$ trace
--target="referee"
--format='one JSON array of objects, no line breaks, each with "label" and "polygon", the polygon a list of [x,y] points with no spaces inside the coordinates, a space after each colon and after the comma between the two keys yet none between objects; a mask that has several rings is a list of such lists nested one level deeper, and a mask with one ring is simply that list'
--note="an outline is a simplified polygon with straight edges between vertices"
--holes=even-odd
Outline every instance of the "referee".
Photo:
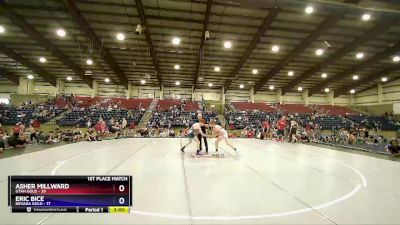
[{"label": "referee", "polygon": [[[200,142],[199,150],[202,151],[202,138],[204,139],[204,143],[206,150],[206,155],[208,152],[208,145],[207,138],[205,135],[203,138],[201,134],[198,134],[197,137]],[[206,124],[205,122],[203,126],[201,126],[201,129],[204,134],[206,134]],[[197,117],[199,122],[203,119],[203,117],[201,113],[198,113]]]}]

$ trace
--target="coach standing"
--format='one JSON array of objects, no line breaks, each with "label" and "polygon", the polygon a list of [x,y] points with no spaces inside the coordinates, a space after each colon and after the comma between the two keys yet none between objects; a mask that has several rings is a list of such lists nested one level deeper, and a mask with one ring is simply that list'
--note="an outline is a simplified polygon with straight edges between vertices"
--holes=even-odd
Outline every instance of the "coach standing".
[{"label": "coach standing", "polygon": [[[204,139],[204,143],[206,150],[206,155],[208,152],[208,145],[207,138],[206,136],[202,137],[201,133],[200,135],[199,133],[197,137],[200,142],[200,146],[199,150],[202,151],[202,138]],[[206,124],[205,122],[203,126],[201,126],[201,129],[204,134],[206,134]],[[199,122],[203,119],[203,117],[201,113],[198,113],[197,117]]]}]

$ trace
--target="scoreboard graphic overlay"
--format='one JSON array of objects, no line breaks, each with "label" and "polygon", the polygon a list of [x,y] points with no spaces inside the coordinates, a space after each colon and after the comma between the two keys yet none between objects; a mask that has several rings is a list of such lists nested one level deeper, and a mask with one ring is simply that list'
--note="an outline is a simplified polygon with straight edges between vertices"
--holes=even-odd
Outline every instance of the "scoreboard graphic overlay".
[{"label": "scoreboard graphic overlay", "polygon": [[8,203],[12,213],[74,213],[128,213],[132,204],[132,176],[8,176]]}]

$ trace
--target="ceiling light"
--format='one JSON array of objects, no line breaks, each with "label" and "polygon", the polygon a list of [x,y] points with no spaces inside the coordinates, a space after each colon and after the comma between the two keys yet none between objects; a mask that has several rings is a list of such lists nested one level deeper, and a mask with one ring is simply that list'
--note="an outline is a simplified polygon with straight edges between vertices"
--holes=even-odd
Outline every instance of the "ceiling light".
[{"label": "ceiling light", "polygon": [[239,87],[242,89],[244,88],[244,85],[242,84],[241,83]]},{"label": "ceiling light", "polygon": [[211,87],[214,85],[212,83],[208,83],[208,86]]},{"label": "ceiling light", "polygon": [[278,45],[273,45],[271,49],[273,52],[278,52],[280,48]]},{"label": "ceiling light", "polygon": [[232,47],[232,43],[229,41],[225,41],[224,44],[224,48],[228,48],[228,49]]},{"label": "ceiling light", "polygon": [[4,33],[5,32],[5,28],[4,27],[0,25],[0,33]]},{"label": "ceiling light", "polygon": [[105,81],[107,83],[111,82],[110,81],[110,79],[109,78],[105,78],[104,82]]},{"label": "ceiling light", "polygon": [[274,90],[274,86],[272,85],[270,85],[269,88],[269,90]]},{"label": "ceiling light", "polygon": [[146,80],[141,80],[141,84],[146,84]]},{"label": "ceiling light", "polygon": [[179,86],[180,84],[179,80],[178,82],[177,80],[175,83],[176,86]]},{"label": "ceiling light", "polygon": [[326,88],[324,89],[325,93],[327,93],[331,90],[328,88]]},{"label": "ceiling light", "polygon": [[92,65],[93,63],[92,59],[87,59],[86,61],[87,65]]},{"label": "ceiling light", "polygon": [[175,70],[179,70],[180,69],[180,65],[176,65],[174,66]]},{"label": "ceiling light", "polygon": [[354,88],[353,90],[352,88],[350,91],[351,94],[354,94],[355,92]]},{"label": "ceiling light", "polygon": [[394,56],[392,60],[395,62],[399,62],[400,60],[400,56]]},{"label": "ceiling light", "polygon": [[252,72],[254,74],[258,74],[258,70],[257,69],[253,69]]},{"label": "ceiling light", "polygon": [[362,52],[358,53],[357,52],[356,57],[357,59],[361,59],[364,58],[364,53],[360,53]]},{"label": "ceiling light", "polygon": [[382,77],[381,80],[383,82],[387,82],[388,80],[388,78],[386,77]]},{"label": "ceiling light", "polygon": [[322,73],[321,76],[323,78],[327,78],[327,74],[326,73]]},{"label": "ceiling light", "polygon": [[118,33],[116,36],[117,40],[122,41],[125,39],[125,35],[122,33]]},{"label": "ceiling light", "polygon": [[218,66],[214,68],[215,73],[216,72],[220,72],[220,66],[219,68]]},{"label": "ceiling light", "polygon": [[43,63],[47,61],[45,57],[41,57],[40,56],[39,61]]},{"label": "ceiling light", "polygon": [[181,40],[181,39],[177,37],[173,37],[172,42],[172,44],[177,45],[179,45]]},{"label": "ceiling light", "polygon": [[305,8],[305,12],[306,14],[310,14],[314,12],[314,8],[311,6],[309,6]]},{"label": "ceiling light", "polygon": [[322,49],[317,49],[315,52],[315,54],[319,56],[323,54],[324,52],[324,50]]},{"label": "ceiling light", "polygon": [[34,76],[30,74],[26,77],[30,80],[34,79]]},{"label": "ceiling light", "polygon": [[57,35],[61,37],[63,37],[67,34],[66,33],[64,29],[58,29],[56,32]]},{"label": "ceiling light", "polygon": [[363,21],[367,21],[371,19],[371,15],[366,13],[361,16],[363,17],[361,17]]},{"label": "ceiling light", "polygon": [[359,78],[359,76],[357,75],[353,75],[352,79],[354,80],[358,80]]},{"label": "ceiling light", "polygon": [[69,75],[66,79],[69,81],[72,81],[72,77],[70,76]]},{"label": "ceiling light", "polygon": [[294,74],[294,72],[293,71],[289,71],[288,74],[288,76],[293,76]]},{"label": "ceiling light", "polygon": [[301,91],[304,89],[302,87],[297,87],[299,88],[296,90]]}]

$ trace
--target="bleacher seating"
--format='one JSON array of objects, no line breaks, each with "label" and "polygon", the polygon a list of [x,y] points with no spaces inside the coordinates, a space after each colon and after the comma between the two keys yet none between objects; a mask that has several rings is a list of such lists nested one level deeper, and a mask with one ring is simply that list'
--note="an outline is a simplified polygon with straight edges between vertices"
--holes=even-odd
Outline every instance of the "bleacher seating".
[{"label": "bleacher seating", "polygon": [[343,117],[341,117],[334,115],[322,115],[324,116],[319,116],[315,118],[315,122],[319,125],[321,130],[330,130],[334,129],[336,130],[342,128],[348,129],[351,127],[352,123],[352,122]]},{"label": "bleacher seating", "polygon": [[357,114],[359,115],[349,115],[345,117],[351,120],[355,123],[359,125],[364,126],[370,128],[377,128],[377,127],[382,130],[398,130],[400,127],[398,124],[397,126],[395,121],[385,116],[377,116],[363,115]]},{"label": "bleacher seating", "polygon": [[314,110],[302,104],[278,104],[277,107],[278,108],[283,112],[288,114],[292,114],[296,113],[300,114],[313,113],[314,111]]},{"label": "bleacher seating", "polygon": [[231,102],[232,106],[237,110],[242,111],[253,111],[255,110],[263,112],[276,112],[276,109],[272,107],[266,103],[258,103],[240,102]]},{"label": "bleacher seating", "polygon": [[342,106],[323,105],[311,105],[310,108],[317,111],[321,114],[334,115],[341,115],[343,116],[357,113],[350,109]]},{"label": "bleacher seating", "polygon": [[159,100],[157,105],[156,107],[157,111],[167,111],[171,109],[172,107],[177,106],[177,107],[181,105],[181,101],[179,100]]},{"label": "bleacher seating", "polygon": [[65,115],[65,117],[57,121],[57,124],[61,126],[73,126],[78,125],[82,127],[86,126],[87,122],[90,120],[92,124],[90,125],[93,126],[99,121],[101,117],[105,122],[113,118],[117,121],[121,121],[125,117],[129,124],[132,122],[138,124],[144,114],[144,110],[129,110],[125,109],[109,110],[102,110],[91,108],[93,109],[87,108],[82,109],[77,109],[70,112]]},{"label": "bleacher seating", "polygon": [[48,102],[50,103],[45,103],[33,105],[29,105],[21,107],[5,106],[0,106],[0,120],[1,124],[6,125],[14,125],[19,122],[25,125],[29,125],[32,120],[37,120],[44,124],[53,118],[61,114],[64,110],[57,107],[53,102]]},{"label": "bleacher seating", "polygon": [[187,112],[195,112],[199,110],[200,110],[199,103],[197,102],[186,102],[183,107],[184,107],[184,111]]}]

